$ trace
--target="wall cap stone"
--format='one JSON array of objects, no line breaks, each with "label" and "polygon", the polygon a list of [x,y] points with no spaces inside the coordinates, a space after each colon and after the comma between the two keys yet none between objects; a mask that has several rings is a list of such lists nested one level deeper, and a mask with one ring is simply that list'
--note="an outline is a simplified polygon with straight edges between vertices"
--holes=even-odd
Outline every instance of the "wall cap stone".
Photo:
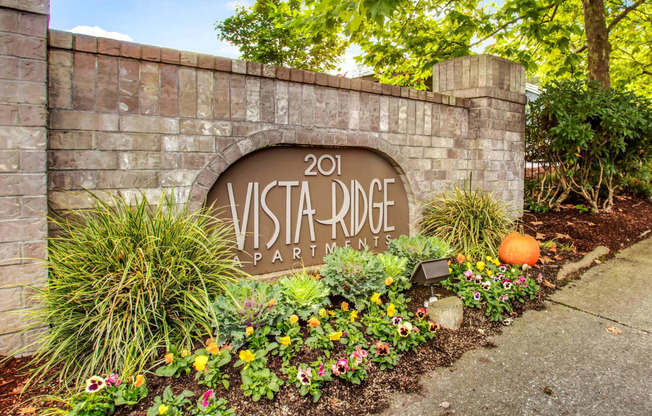
[{"label": "wall cap stone", "polygon": [[0,7],[15,9],[23,11],[31,12],[37,14],[49,15],[49,0],[0,0]]},{"label": "wall cap stone", "polygon": [[[270,78],[306,84],[316,84],[341,89],[366,92],[370,94],[403,97],[418,101],[438,103],[465,108],[469,108],[471,104],[469,99],[462,97],[451,97],[447,95],[434,92],[417,91],[409,88],[375,83],[358,79],[354,79],[309,71],[265,65],[259,63],[171,49],[123,41],[79,35],[53,29],[49,29],[48,43],[50,48],[71,50],[154,62],[162,62],[203,69],[212,69],[216,71],[243,74],[250,76]],[[111,52],[97,45],[104,45],[111,43]]]}]

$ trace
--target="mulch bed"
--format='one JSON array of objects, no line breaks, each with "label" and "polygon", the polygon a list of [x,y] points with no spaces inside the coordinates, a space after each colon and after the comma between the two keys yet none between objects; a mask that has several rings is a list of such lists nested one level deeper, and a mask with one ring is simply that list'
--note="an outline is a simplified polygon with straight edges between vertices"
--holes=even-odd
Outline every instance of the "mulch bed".
[{"label": "mulch bed", "polygon": [[[465,352],[475,348],[493,346],[486,338],[500,333],[503,325],[489,321],[482,310],[465,308],[464,322],[458,331],[441,330],[435,339],[419,347],[418,351],[402,355],[396,368],[390,371],[380,371],[373,362],[368,365],[369,378],[359,387],[335,378],[324,386],[322,399],[314,405],[310,396],[301,397],[294,386],[284,385],[273,402],[262,398],[257,404],[241,394],[239,369],[229,368],[231,387],[228,391],[220,390],[218,395],[227,399],[230,406],[236,408],[238,415],[362,415],[378,413],[388,406],[390,392],[416,392],[420,389],[418,376],[439,367],[448,367]],[[600,245],[608,246],[611,257],[623,249],[651,235],[652,221],[652,201],[630,196],[617,196],[612,213],[582,213],[571,205],[564,206],[560,210],[537,214],[525,213],[522,222],[525,232],[546,243],[541,250],[542,261],[533,272],[542,273],[547,282],[542,287],[542,297],[515,306],[515,315],[521,315],[526,309],[543,309],[545,298],[560,286],[555,277],[562,264],[579,260],[585,254]],[[28,363],[29,358],[9,359],[0,366],[0,413],[10,415],[37,414],[41,401],[37,397],[61,386],[49,385],[23,392],[26,376],[19,368]],[[171,383],[176,394],[186,387],[200,395],[205,389],[194,382],[194,374],[175,379],[163,378],[148,373],[147,384],[150,391],[149,396],[133,409],[119,408],[115,415],[144,416],[155,395],[162,394],[164,387]],[[414,310],[432,295],[430,289],[418,285],[405,294],[411,299],[410,309]],[[268,366],[282,378],[286,377],[280,372],[281,362],[278,357],[270,355]],[[299,362],[309,362],[317,358],[317,352],[300,352]],[[443,289],[435,287],[435,293],[444,293]],[[332,356],[338,356],[338,345]]]}]

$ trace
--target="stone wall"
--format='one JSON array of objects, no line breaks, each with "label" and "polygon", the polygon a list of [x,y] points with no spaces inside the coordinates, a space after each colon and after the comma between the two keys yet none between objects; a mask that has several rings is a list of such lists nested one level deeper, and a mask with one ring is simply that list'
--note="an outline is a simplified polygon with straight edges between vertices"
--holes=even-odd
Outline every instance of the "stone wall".
[{"label": "stone wall", "polygon": [[49,49],[49,165],[50,200],[54,206],[76,207],[84,203],[73,196],[83,188],[94,190],[120,190],[128,195],[142,188],[154,199],[164,190],[173,188],[181,201],[188,199],[199,204],[204,202],[207,192],[224,169],[245,154],[269,145],[288,144],[367,147],[383,153],[404,176],[404,183],[413,206],[412,219],[418,218],[418,200],[468,177],[469,99],[304,71],[172,50],[50,30]]},{"label": "stone wall", "polygon": [[46,74],[46,41],[49,5],[48,0],[0,0],[0,354],[15,351],[30,343],[31,331],[19,333],[20,328],[25,324],[23,311],[33,305],[29,298],[31,291],[23,285],[42,284],[46,275],[45,268],[33,260],[45,258],[47,229],[46,144]]},{"label": "stone wall", "polygon": [[44,284],[45,270],[28,258],[45,258],[47,200],[56,209],[88,206],[83,189],[121,192],[129,197],[143,189],[151,200],[172,188],[180,201],[200,206],[220,174],[240,157],[270,145],[352,146],[371,149],[385,157],[399,172],[408,195],[412,224],[419,218],[419,201],[473,176],[473,183],[496,191],[496,195],[521,208],[523,195],[523,148],[524,70],[516,64],[491,56],[464,57],[434,66],[435,92],[419,91],[364,81],[101,38],[47,30],[48,0],[0,0],[0,133],[0,317],[0,354],[14,351],[29,342],[30,333],[18,333],[20,311],[30,307],[28,292],[20,284]]},{"label": "stone wall", "polygon": [[486,189],[495,191],[495,196],[511,203],[517,213],[523,208],[524,152],[524,140],[525,128],[524,107],[526,102],[525,91],[525,68],[510,61],[490,55],[478,55],[462,57],[436,64],[433,70],[433,91],[458,97],[470,98],[468,156],[474,182]]}]

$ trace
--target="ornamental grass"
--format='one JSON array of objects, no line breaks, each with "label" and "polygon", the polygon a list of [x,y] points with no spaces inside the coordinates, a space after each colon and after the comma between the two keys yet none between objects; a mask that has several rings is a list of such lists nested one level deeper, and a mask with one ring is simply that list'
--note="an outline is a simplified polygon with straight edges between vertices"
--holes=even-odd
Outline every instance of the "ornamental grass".
[{"label": "ornamental grass", "polygon": [[47,266],[50,280],[36,295],[43,307],[32,314],[37,326],[48,325],[50,330],[42,333],[35,343],[39,348],[34,358],[41,364],[36,373],[37,378],[58,378],[64,381],[82,380],[92,375],[116,372],[128,375],[144,370],[154,363],[161,347],[168,351],[171,345],[191,345],[193,339],[212,333],[217,325],[212,303],[225,286],[241,277],[229,254],[232,245],[225,224],[215,220],[206,209],[191,212],[186,204],[178,204],[172,195],[164,194],[156,205],[151,205],[143,193],[131,205],[123,196],[110,196],[105,200],[94,194],[90,195],[93,208],[71,211],[50,220],[61,231],[49,239]]},{"label": "ornamental grass", "polygon": [[468,189],[455,186],[453,192],[440,196],[425,204],[421,226],[423,234],[440,238],[452,246],[457,253],[462,253],[471,258],[482,258],[486,255],[497,255],[499,246],[504,236],[513,230],[514,225],[509,216],[511,211],[506,203],[495,200],[491,192],[486,192],[479,188],[473,190],[470,180]]}]

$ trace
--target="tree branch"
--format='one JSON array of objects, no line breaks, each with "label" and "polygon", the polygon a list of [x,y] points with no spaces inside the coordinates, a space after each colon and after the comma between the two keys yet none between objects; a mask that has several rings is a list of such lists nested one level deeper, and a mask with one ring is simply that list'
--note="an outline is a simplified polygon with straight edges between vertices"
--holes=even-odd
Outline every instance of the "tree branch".
[{"label": "tree branch", "polygon": [[473,43],[469,45],[469,48],[476,46],[479,44],[492,37],[501,31],[506,29],[509,26],[524,18],[524,16],[520,16],[502,25],[498,28],[493,31],[492,33]]},{"label": "tree branch", "polygon": [[627,14],[645,2],[645,0],[638,0],[638,1],[634,3],[630,6],[626,8],[617,16],[614,19],[609,25],[607,29],[608,32],[612,30],[622,19],[626,17]]}]

